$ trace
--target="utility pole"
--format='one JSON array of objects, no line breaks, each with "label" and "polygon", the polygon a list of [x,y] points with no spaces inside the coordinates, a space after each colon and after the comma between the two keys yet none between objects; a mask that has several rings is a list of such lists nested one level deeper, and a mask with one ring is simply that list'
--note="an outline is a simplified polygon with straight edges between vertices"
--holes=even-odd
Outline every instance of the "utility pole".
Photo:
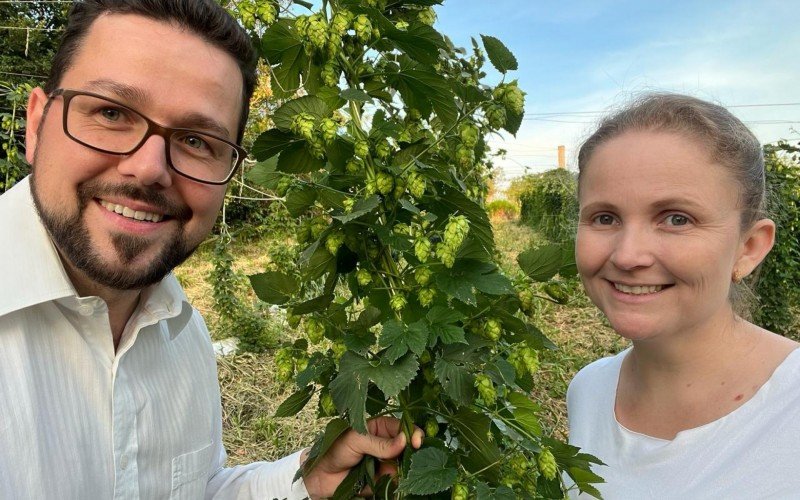
[{"label": "utility pole", "polygon": [[563,145],[559,145],[558,148],[558,167],[561,168],[566,168],[565,153],[565,146]]}]

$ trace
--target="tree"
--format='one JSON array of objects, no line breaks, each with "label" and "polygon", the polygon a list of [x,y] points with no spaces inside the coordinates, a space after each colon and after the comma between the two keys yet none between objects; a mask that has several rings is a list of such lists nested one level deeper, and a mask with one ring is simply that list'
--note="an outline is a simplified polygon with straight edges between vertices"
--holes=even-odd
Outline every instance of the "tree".
[{"label": "tree", "polygon": [[[299,388],[277,411],[280,416],[294,415],[317,394],[319,416],[335,417],[312,450],[309,469],[348,425],[365,433],[367,417],[391,413],[401,418],[406,434],[416,425],[425,429],[428,437],[420,451],[408,450],[399,464],[399,482],[374,478],[375,464],[368,458],[341,485],[335,497],[348,498],[365,483],[381,498],[413,496],[465,498],[469,495],[563,498],[562,470],[571,476],[581,490],[597,494],[591,483],[600,480],[588,468],[598,460],[544,434],[536,417],[537,404],[528,399],[540,349],[555,347],[524,315],[532,297],[519,293],[494,262],[494,236],[484,207],[489,153],[485,137],[502,129],[515,134],[521,122],[525,98],[516,81],[506,81],[506,75],[517,68],[516,58],[498,39],[483,35],[468,51],[456,47],[434,28],[436,0],[329,0],[308,14],[275,18],[276,5],[259,1],[248,27],[259,34],[262,58],[270,65],[273,93],[284,101],[271,118],[275,126],[258,136],[252,150],[258,162],[248,179],[282,195],[291,214],[302,219],[296,268],[253,275],[250,281],[261,300],[286,307],[291,323],[302,323],[307,337],[282,348],[276,356],[278,374]],[[545,281],[557,273],[575,274],[570,250],[553,245],[521,255],[520,265],[534,280]],[[496,85],[487,85],[483,68],[486,57],[505,76]]]}]

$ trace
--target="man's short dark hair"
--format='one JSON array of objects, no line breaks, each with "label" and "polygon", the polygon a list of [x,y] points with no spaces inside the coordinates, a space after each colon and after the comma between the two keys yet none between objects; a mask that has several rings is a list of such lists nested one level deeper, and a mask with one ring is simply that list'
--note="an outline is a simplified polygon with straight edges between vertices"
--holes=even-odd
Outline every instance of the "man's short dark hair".
[{"label": "man's short dark hair", "polygon": [[256,55],[248,35],[230,14],[214,0],[83,0],[74,2],[69,14],[67,26],[60,45],[53,61],[48,79],[44,89],[48,94],[59,86],[64,74],[68,70],[92,23],[103,14],[135,14],[158,21],[173,23],[178,26],[187,29],[228,54],[237,61],[243,80],[243,103],[237,135],[237,141],[241,142],[249,110],[249,101],[256,84],[256,75],[255,71]]}]

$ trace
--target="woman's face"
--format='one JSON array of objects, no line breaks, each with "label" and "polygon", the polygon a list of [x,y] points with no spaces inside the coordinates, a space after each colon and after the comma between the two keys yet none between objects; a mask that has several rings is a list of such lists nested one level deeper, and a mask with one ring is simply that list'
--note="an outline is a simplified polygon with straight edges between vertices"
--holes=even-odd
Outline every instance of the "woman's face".
[{"label": "woman's face", "polygon": [[731,307],[728,299],[732,273],[742,250],[738,185],[726,167],[713,162],[704,144],[681,134],[656,131],[629,131],[600,145],[594,152],[581,175],[580,194],[580,215],[576,252],[577,266],[589,297],[604,313],[619,334],[632,340],[645,340],[692,333],[731,315]]}]

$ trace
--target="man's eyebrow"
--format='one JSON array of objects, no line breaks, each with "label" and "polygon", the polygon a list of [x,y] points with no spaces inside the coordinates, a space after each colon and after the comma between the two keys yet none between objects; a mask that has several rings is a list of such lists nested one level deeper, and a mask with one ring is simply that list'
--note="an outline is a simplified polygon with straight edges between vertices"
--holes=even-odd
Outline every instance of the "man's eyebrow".
[{"label": "man's eyebrow", "polygon": [[137,105],[142,105],[148,101],[148,94],[142,89],[119,82],[105,79],[99,79],[88,82],[89,90],[96,91],[104,91],[104,93],[111,93],[125,101],[133,103]]},{"label": "man's eyebrow", "polygon": [[205,132],[233,141],[229,129],[220,122],[206,115],[199,113],[189,113],[181,117],[170,126],[181,128],[193,129],[198,131]]}]

